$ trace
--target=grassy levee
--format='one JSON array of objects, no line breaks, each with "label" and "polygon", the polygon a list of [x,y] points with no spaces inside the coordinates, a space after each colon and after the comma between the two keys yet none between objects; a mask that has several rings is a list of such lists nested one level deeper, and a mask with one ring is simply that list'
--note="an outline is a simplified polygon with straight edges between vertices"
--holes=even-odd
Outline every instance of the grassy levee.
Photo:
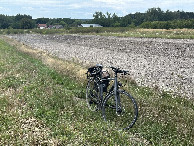
[{"label": "grassy levee", "polygon": [[104,27],[100,28],[74,28],[69,30],[68,33],[83,34],[89,34],[106,36],[110,36],[125,37],[130,37],[147,38],[156,38],[175,39],[194,39],[194,30],[192,29],[168,29],[170,30],[162,29],[147,29],[137,28],[119,27]]},{"label": "grassy levee", "polygon": [[175,39],[194,39],[194,30],[192,29],[168,29],[170,30],[162,29],[145,29],[139,28],[117,27],[112,27],[92,28],[83,28],[77,27],[79,28],[74,27],[73,28],[65,29],[26,29],[28,30],[22,29],[2,29],[0,30],[0,34],[24,34],[29,33],[48,34],[82,34],[95,35],[110,36],[125,37],[129,37],[148,38],[156,38]]},{"label": "grassy levee", "polygon": [[[155,89],[137,86],[134,82],[127,82],[126,89],[134,96],[137,101],[139,109],[139,116],[137,121],[133,128],[128,131],[118,131],[102,120],[100,112],[90,112],[85,102],[85,89],[86,81],[83,75],[84,71],[83,67],[78,64],[56,59],[51,57],[44,57],[46,54],[38,52],[31,52],[20,48],[24,45],[13,47],[4,41],[0,40],[0,145],[65,145],[69,144],[74,145],[192,145],[194,142],[194,100],[185,98],[175,97],[165,92],[159,92]],[[62,66],[57,68],[54,64],[60,66]],[[63,68],[67,68],[66,72]]]}]

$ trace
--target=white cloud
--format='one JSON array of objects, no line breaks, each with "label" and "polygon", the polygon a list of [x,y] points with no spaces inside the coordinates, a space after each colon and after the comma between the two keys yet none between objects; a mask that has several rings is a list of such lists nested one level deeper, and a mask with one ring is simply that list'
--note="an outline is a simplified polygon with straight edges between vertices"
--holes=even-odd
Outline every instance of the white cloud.
[{"label": "white cloud", "polygon": [[[92,14],[96,11],[115,13],[120,16],[122,16],[135,12],[144,12],[149,8],[155,7],[159,7],[163,10],[167,10],[168,9],[173,11],[176,10],[193,11],[194,4],[194,0],[189,0],[185,1],[181,0],[0,0],[0,8],[1,12],[0,13],[7,14],[11,14],[25,13],[30,14],[34,17],[40,17],[41,15],[45,17],[71,17],[78,18],[82,17],[87,18],[92,18]],[[9,11],[7,10],[11,10],[11,12]]]},{"label": "white cloud", "polygon": [[31,11],[36,10],[32,7],[22,7],[22,9],[29,11]]},{"label": "white cloud", "polygon": [[12,10],[8,9],[10,8],[0,7],[0,15],[2,11],[3,12],[10,12]]},{"label": "white cloud", "polygon": [[95,3],[89,2],[80,2],[78,3],[77,1],[76,3],[68,4],[69,5],[64,4],[63,6],[68,8],[71,9],[75,9],[86,8],[90,8],[99,7],[94,4]]},{"label": "white cloud", "polygon": [[108,5],[121,5],[125,3],[127,1],[125,0],[92,0],[95,2],[106,3]]},{"label": "white cloud", "polygon": [[55,7],[60,5],[60,0],[1,0],[0,3],[3,3],[9,5],[25,6],[29,6],[33,7],[42,5],[52,7],[56,6]]}]

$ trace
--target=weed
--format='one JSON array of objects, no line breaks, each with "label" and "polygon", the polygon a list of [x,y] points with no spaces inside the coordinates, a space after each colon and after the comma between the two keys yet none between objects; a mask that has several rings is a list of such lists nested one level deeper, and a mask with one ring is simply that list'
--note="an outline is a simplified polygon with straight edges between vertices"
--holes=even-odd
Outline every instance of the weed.
[{"label": "weed", "polygon": [[92,28],[93,27],[87,28],[80,28],[73,27],[75,28],[67,29],[33,29],[29,30],[19,29],[4,29],[0,30],[0,34],[20,34],[29,33],[48,34],[90,34],[95,35],[110,36],[129,37],[152,38],[158,38],[177,39],[194,39],[194,31],[191,29],[172,29],[168,30],[162,29],[142,29],[138,28],[122,27],[110,27]]}]

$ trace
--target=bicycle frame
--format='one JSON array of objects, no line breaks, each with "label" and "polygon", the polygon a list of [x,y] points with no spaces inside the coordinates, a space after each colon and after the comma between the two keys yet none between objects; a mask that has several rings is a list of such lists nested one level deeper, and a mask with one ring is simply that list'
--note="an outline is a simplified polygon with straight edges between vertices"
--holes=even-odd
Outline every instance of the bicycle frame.
[{"label": "bicycle frame", "polygon": [[107,96],[113,91],[115,98],[116,112],[118,115],[119,107],[121,106],[120,103],[120,96],[118,95],[118,91],[117,93],[119,86],[118,88],[118,84],[117,73],[115,73],[114,78],[102,79],[101,79],[99,87],[100,91],[99,94],[100,92],[100,96],[101,104],[102,104],[104,99],[103,96],[103,86],[102,81],[105,80],[114,80],[114,82],[111,88],[106,96]]}]

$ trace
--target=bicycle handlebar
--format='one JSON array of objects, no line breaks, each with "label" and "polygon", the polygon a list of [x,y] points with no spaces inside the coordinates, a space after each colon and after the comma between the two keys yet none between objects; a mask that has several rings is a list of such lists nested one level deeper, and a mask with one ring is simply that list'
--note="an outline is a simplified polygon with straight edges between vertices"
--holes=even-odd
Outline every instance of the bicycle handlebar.
[{"label": "bicycle handlebar", "polygon": [[109,67],[116,73],[124,73],[124,75],[127,75],[129,71],[124,70],[120,70],[120,68],[116,68],[112,66]]},{"label": "bicycle handlebar", "polygon": [[[88,70],[86,74],[87,74],[87,78],[89,78],[89,76],[93,76],[94,77],[98,75],[100,75],[100,74],[102,71],[103,66],[101,65],[98,65],[88,68]],[[124,73],[122,74],[127,75],[129,71],[123,70],[119,69],[121,68],[115,68],[117,67],[110,66],[110,68],[116,73],[114,74],[120,73]]]}]

